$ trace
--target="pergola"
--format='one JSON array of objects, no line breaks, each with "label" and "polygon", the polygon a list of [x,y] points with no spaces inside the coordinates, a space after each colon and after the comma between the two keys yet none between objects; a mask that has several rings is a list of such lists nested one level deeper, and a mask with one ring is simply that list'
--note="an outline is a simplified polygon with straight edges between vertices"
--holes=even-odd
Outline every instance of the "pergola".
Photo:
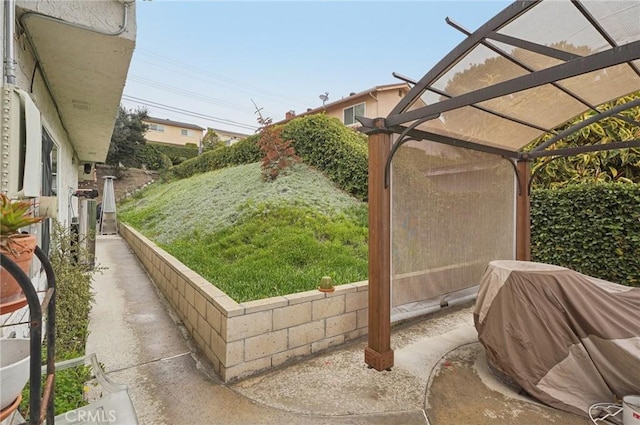
[{"label": "pergola", "polygon": [[[640,146],[640,140],[620,140],[602,144],[556,149],[554,144],[574,132],[603,118],[615,116],[640,127],[637,122],[621,113],[640,104],[639,99],[607,110],[598,106],[640,90],[640,1],[517,0],[472,33],[447,18],[447,23],[468,36],[418,81],[394,75],[415,85],[386,118],[359,119],[369,140],[369,338],[364,361],[377,370],[389,369],[395,362],[390,345],[391,303],[391,236],[392,160],[402,144],[428,141],[485,153],[509,160],[515,172],[515,259],[530,260],[529,182],[531,161],[539,157],[576,155],[580,153]],[[594,111],[592,117],[562,132],[553,129],[588,111]],[[549,140],[531,148],[530,143],[544,135],[549,135]]]}]

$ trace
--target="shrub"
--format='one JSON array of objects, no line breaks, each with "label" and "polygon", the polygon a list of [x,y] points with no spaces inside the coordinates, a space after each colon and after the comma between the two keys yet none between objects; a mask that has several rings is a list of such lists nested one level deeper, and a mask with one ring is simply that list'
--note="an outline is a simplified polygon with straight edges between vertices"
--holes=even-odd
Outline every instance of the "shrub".
[{"label": "shrub", "polygon": [[174,166],[181,163],[188,159],[193,158],[198,156],[198,147],[193,144],[188,144],[184,146],[178,146],[158,144],[152,144],[159,152],[164,154],[168,156],[171,160]]},{"label": "shrub", "polygon": [[140,169],[143,164],[149,169],[152,170],[161,170],[164,164],[163,155],[165,156],[158,147],[157,145],[147,143],[138,150],[136,157],[135,166]]},{"label": "shrub", "polygon": [[294,119],[285,126],[282,133],[283,139],[291,141],[297,153],[305,163],[321,170],[340,188],[362,200],[367,200],[368,154],[366,137],[343,125],[338,119],[329,117],[323,114],[315,114]]},{"label": "shrub", "polygon": [[205,152],[198,157],[189,159],[178,165],[171,168],[171,175],[177,178],[186,178],[198,173],[211,171],[230,166],[253,163],[259,161],[262,155],[257,144],[259,135],[252,135],[231,146],[226,146],[213,150]]},{"label": "shrub", "polygon": [[[83,356],[85,352],[85,346],[88,333],[89,315],[92,299],[91,286],[92,274],[100,271],[100,267],[91,268],[77,263],[72,259],[77,256],[82,257],[87,253],[78,250],[78,245],[70,231],[58,222],[53,221],[52,243],[49,257],[56,279],[56,317],[55,340],[56,362]],[[84,384],[90,377],[90,368],[86,366],[76,367],[56,372],[55,399],[55,415],[86,405],[83,395]],[[23,415],[28,418],[29,385],[23,392],[23,400],[19,409]],[[46,350],[43,349],[43,359],[46,359]]]},{"label": "shrub", "polygon": [[640,186],[632,184],[598,183],[569,186],[559,189],[541,189],[532,191],[531,206],[532,234],[532,260],[565,266],[589,275],[629,286],[640,286]]}]

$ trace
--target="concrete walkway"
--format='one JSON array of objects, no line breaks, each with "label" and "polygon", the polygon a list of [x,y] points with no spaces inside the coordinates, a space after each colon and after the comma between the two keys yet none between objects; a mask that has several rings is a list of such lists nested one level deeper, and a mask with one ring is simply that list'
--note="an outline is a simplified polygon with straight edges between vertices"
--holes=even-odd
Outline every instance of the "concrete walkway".
[{"label": "concrete walkway", "polygon": [[[436,403],[439,398],[427,399],[427,389],[444,357],[457,348],[477,342],[470,306],[457,308],[394,328],[392,339],[396,365],[391,372],[377,372],[365,366],[363,356],[366,339],[360,340],[326,353],[229,385],[222,383],[195,351],[181,324],[126,244],[119,236],[98,236],[96,250],[97,264],[107,268],[94,279],[95,302],[91,314],[87,353],[95,352],[110,377],[116,382],[128,385],[140,424],[279,424],[429,424],[427,413],[442,418],[438,409],[455,409],[455,392],[445,406],[426,406],[430,403]],[[477,397],[457,401],[466,405],[478,403],[476,412],[482,412],[483,391],[493,393],[502,385],[493,382],[493,388],[483,384],[476,385]],[[527,422],[532,425],[548,423],[541,414],[540,421]],[[464,425],[477,423],[472,420],[461,422],[459,418],[454,423]],[[445,385],[441,391],[458,391]],[[528,403],[521,403],[517,408],[526,410]],[[454,424],[442,419],[437,425]]]}]

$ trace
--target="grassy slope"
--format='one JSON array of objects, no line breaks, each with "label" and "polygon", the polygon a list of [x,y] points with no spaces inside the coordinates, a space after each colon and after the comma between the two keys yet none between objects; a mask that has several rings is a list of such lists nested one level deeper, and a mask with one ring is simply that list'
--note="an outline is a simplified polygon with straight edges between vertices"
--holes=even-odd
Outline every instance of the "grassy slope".
[{"label": "grassy slope", "polygon": [[320,173],[300,163],[273,182],[264,182],[261,177],[259,164],[250,164],[197,175],[180,181],[150,187],[142,197],[123,204],[119,209],[120,219],[131,224],[239,302],[313,289],[323,275],[331,275],[338,284],[367,279],[367,206],[339,190]]}]

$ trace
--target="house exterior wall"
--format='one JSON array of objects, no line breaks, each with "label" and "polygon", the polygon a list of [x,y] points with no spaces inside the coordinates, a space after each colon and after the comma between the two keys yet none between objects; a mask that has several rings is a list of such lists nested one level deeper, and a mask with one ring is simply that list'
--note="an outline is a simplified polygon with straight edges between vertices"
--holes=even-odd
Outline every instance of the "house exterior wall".
[{"label": "house exterior wall", "polygon": [[35,64],[35,59],[29,49],[16,48],[16,87],[28,92],[31,90],[31,98],[41,113],[42,126],[49,134],[58,148],[58,164],[57,187],[58,198],[57,207],[57,219],[61,222],[68,225],[72,215],[72,211],[77,211],[77,197],[70,197],[70,192],[77,188],[78,175],[77,165],[74,159],[74,150],[67,136],[52,97],[42,79],[36,76],[31,87],[31,78]]},{"label": "house exterior wall", "polygon": [[344,123],[344,110],[348,108],[364,102],[365,104],[365,117],[369,118],[386,117],[393,108],[400,100],[404,93],[397,89],[391,90],[380,91],[375,94],[360,96],[353,96],[353,99],[349,98],[344,99],[343,103],[336,104],[326,108],[326,113],[328,116],[335,117]]},{"label": "house exterior wall", "polygon": [[[379,87],[365,92],[361,92],[327,104],[323,107],[318,108],[302,113],[296,116],[302,116],[319,113],[324,113],[328,116],[336,118],[345,124],[344,117],[344,110],[362,103],[366,104],[364,116],[370,118],[386,117],[401,99],[409,90],[409,86],[400,84],[391,87],[385,86]],[[354,124],[349,124],[355,127],[360,127],[357,122]],[[287,114],[287,120],[297,115],[291,116]]]},{"label": "house exterior wall", "polygon": [[283,364],[293,359],[313,354],[367,334],[368,318],[368,282],[361,282],[337,286],[333,293],[323,293],[316,290],[243,303],[236,302],[220,290],[129,226],[120,223],[119,230],[155,283],[177,313],[200,350],[205,354],[219,376],[227,383]]},{"label": "house exterior wall", "polygon": [[[184,128],[165,123],[147,122],[150,125],[162,126],[164,128],[164,132],[154,130],[150,128],[145,134],[145,138],[150,142],[184,146],[188,143],[191,143],[199,146],[203,136],[203,132],[199,130]],[[189,135],[186,136],[181,134],[183,129],[188,131]]]}]

